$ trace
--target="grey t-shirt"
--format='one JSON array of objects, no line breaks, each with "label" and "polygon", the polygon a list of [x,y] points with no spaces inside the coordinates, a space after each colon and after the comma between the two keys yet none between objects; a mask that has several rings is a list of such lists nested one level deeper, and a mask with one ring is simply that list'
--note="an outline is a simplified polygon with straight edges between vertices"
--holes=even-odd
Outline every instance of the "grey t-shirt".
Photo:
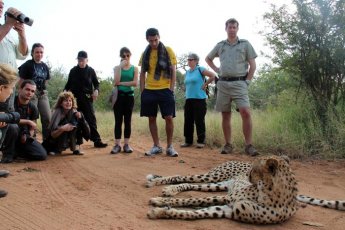
[{"label": "grey t-shirt", "polygon": [[219,57],[220,61],[220,73],[219,73],[221,77],[234,77],[245,76],[248,71],[248,60],[256,58],[257,54],[252,46],[247,40],[243,39],[238,39],[235,44],[231,44],[226,40],[219,42],[211,51],[211,52],[206,56],[212,60],[216,57]]}]

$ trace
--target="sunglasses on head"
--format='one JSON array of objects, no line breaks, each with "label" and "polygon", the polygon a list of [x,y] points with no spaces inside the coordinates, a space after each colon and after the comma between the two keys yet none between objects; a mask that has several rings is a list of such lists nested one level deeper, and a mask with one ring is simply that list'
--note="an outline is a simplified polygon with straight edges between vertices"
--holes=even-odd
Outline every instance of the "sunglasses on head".
[{"label": "sunglasses on head", "polygon": [[125,54],[120,57],[125,58],[128,57],[126,58],[130,57],[130,54]]}]

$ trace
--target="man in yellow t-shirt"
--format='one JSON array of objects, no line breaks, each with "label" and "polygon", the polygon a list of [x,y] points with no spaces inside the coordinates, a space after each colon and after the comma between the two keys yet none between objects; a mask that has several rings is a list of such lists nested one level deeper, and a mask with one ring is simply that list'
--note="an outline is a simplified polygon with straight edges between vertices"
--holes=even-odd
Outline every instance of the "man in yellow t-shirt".
[{"label": "man in yellow t-shirt", "polygon": [[140,115],[145,116],[149,118],[149,127],[154,146],[144,155],[151,156],[159,154],[163,152],[158,135],[157,121],[156,120],[159,107],[162,116],[166,123],[167,147],[166,154],[171,157],[177,157],[178,153],[174,149],[172,145],[172,140],[174,127],[173,120],[175,116],[175,103],[174,90],[176,79],[176,56],[174,52],[170,47],[166,47],[160,40],[160,36],[158,30],[154,28],[149,28],[146,32],[146,39],[149,44],[142,55],[138,65],[141,66],[140,80],[141,100],[141,108]]}]

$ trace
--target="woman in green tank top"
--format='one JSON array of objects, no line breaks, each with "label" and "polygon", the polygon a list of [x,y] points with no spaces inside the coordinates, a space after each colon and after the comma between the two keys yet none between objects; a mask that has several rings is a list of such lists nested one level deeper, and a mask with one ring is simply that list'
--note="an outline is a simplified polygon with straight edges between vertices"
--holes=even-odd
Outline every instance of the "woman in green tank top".
[{"label": "woman in green tank top", "polygon": [[131,123],[132,113],[134,105],[134,87],[136,87],[138,82],[138,67],[136,67],[130,63],[131,51],[126,47],[120,48],[120,54],[121,60],[120,64],[114,68],[114,87],[118,87],[118,96],[116,102],[113,107],[115,122],[114,134],[115,138],[115,144],[112,150],[111,149],[111,154],[116,154],[121,152],[122,123],[124,123],[124,139],[123,152],[128,153],[134,152],[133,151],[129,144],[129,140],[131,135]]}]

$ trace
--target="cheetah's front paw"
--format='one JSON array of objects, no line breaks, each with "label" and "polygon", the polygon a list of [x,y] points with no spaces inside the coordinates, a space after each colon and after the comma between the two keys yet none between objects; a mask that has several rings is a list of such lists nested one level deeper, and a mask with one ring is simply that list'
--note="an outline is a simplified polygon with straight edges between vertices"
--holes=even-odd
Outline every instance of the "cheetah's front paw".
[{"label": "cheetah's front paw", "polygon": [[162,176],[151,174],[150,174],[146,176],[147,183],[146,181],[146,187],[154,187],[152,186],[156,185],[156,180],[157,178],[161,178]]}]

